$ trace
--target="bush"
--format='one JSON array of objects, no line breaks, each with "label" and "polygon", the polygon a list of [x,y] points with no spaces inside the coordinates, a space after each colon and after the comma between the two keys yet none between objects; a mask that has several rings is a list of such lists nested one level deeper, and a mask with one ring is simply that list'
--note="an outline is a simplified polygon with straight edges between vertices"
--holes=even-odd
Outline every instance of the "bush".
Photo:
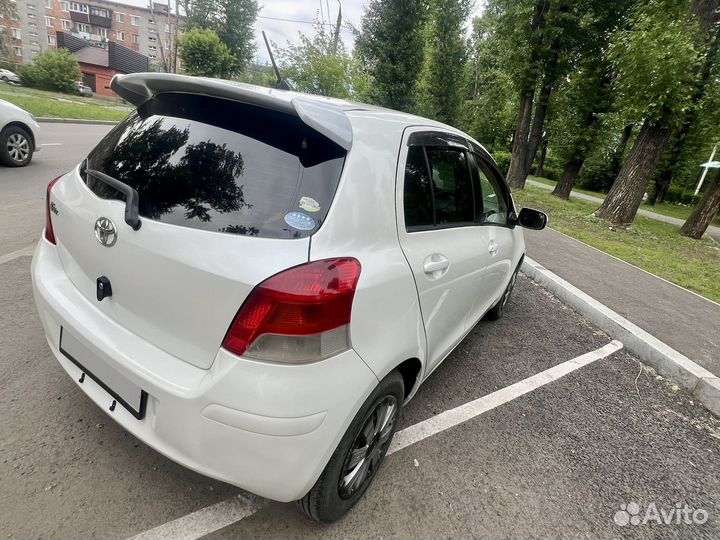
[{"label": "bush", "polygon": [[196,76],[226,78],[230,77],[237,67],[236,59],[225,44],[221,41],[217,33],[211,30],[193,28],[180,38],[178,55],[182,61],[185,73]]},{"label": "bush", "polygon": [[679,186],[671,185],[668,190],[663,199],[664,202],[689,206],[693,206],[697,204],[702,196],[695,196],[692,191],[689,191]]},{"label": "bush", "polygon": [[511,158],[511,153],[506,151],[499,150],[492,153],[493,156],[499,168],[503,175],[506,175],[508,171]]},{"label": "bush", "polygon": [[77,59],[67,49],[50,50],[38,55],[33,65],[21,66],[18,73],[24,86],[46,90],[50,90],[68,93],[76,93],[75,83],[80,79],[81,73]]},{"label": "bush", "polygon": [[559,167],[554,165],[550,165],[546,164],[544,167],[544,177],[550,180],[556,181],[562,176],[563,169]]}]

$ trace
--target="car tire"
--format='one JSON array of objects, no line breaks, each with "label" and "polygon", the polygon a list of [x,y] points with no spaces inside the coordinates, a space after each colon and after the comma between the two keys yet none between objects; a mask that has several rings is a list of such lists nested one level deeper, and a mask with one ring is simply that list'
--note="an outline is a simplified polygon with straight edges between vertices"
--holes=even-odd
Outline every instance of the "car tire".
[{"label": "car tire", "polygon": [[32,158],[34,150],[32,139],[28,132],[24,129],[17,126],[8,126],[0,132],[0,163],[12,167],[20,167],[28,165]]},{"label": "car tire", "polygon": [[503,316],[505,307],[506,306],[514,288],[522,260],[513,273],[509,282],[499,301],[487,312],[484,318],[487,320],[494,321],[498,320]]},{"label": "car tire", "polygon": [[6,76],[2,76],[0,79],[1,80],[6,83],[10,82],[9,81],[9,78]]},{"label": "car tire", "polygon": [[[331,523],[345,515],[363,495],[374,479],[383,461],[398,425],[400,408],[404,399],[404,385],[402,375],[397,371],[393,371],[381,381],[364,403],[347,430],[320,477],[308,493],[296,503],[297,508],[311,519],[323,523]],[[368,437],[372,438],[370,443],[366,445]],[[350,477],[354,470],[354,476]]]}]

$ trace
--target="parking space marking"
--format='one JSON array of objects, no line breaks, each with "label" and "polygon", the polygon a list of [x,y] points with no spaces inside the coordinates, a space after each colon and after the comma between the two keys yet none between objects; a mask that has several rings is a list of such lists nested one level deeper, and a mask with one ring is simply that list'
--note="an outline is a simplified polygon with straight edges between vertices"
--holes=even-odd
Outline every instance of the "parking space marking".
[{"label": "parking space marking", "polygon": [[396,433],[387,454],[393,453],[450,428],[456,426],[560,378],[597,360],[605,358],[623,348],[623,344],[617,340],[613,341],[599,349],[587,353],[541,372],[528,378],[470,402],[436,415]]},{"label": "parking space marking", "polygon": [[194,540],[228,526],[254,514],[260,509],[267,505],[269,501],[250,494],[243,494],[210,506],[136,535],[128,540]]},{"label": "parking space marking", "polygon": [[[391,454],[423,440],[467,421],[543,386],[596,361],[607,357],[623,348],[623,344],[616,339],[604,346],[562,363],[516,383],[480,398],[434,416],[397,432],[387,453]],[[244,493],[230,499],[212,505],[131,537],[127,540],[162,540],[166,539],[189,540],[196,540],[251,516],[269,504],[268,500],[250,494]]]},{"label": "parking space marking", "polygon": [[32,256],[35,250],[36,244],[31,245],[16,251],[0,256],[0,264],[6,263],[23,256]]}]

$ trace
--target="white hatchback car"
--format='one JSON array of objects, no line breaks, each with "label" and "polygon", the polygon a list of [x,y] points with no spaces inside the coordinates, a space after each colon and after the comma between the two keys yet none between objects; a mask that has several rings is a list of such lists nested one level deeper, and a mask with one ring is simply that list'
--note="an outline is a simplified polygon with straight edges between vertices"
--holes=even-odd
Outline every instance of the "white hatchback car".
[{"label": "white hatchback car", "polygon": [[546,225],[546,215],[528,208],[517,215],[508,189],[489,153],[464,133],[434,121],[371,106],[221,81],[164,74],[132,74],[113,78],[113,90],[138,109],[111,131],[76,169],[52,181],[47,189],[47,224],[32,263],[34,295],[51,351],[82,390],[124,428],[169,458],[199,472],[278,501],[293,501],[313,519],[328,522],[341,517],[361,497],[377,472],[398,424],[399,409],[483,316],[500,317],[525,251],[520,225],[538,229]]},{"label": "white hatchback car", "polygon": [[0,100],[0,164],[13,167],[21,167],[29,164],[35,152],[41,150],[40,137],[40,127],[32,115],[19,107],[4,100]]}]

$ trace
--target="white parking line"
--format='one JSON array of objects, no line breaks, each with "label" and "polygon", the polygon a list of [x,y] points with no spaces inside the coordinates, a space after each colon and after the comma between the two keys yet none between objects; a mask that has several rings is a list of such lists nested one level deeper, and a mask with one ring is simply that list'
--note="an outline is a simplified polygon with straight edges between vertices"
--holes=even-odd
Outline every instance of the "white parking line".
[{"label": "white parking line", "polygon": [[[514,384],[450,410],[444,412],[397,432],[387,454],[391,454],[467,421],[543,386],[596,361],[607,357],[623,348],[623,343],[613,340],[609,344],[541,372]],[[248,494],[243,494],[207,507],[134,536],[130,540],[195,540],[233,524],[252,515],[267,505],[270,501]]]},{"label": "white parking line", "polygon": [[614,340],[598,350],[592,351],[539,373],[528,378],[480,398],[444,412],[397,432],[388,451],[388,455],[413,444],[471,419],[543,386],[595,361],[609,356],[623,347],[621,342]]},{"label": "white parking line", "polygon": [[34,252],[35,248],[35,244],[31,245],[16,251],[0,256],[0,264],[6,263],[23,256],[32,256]]}]

